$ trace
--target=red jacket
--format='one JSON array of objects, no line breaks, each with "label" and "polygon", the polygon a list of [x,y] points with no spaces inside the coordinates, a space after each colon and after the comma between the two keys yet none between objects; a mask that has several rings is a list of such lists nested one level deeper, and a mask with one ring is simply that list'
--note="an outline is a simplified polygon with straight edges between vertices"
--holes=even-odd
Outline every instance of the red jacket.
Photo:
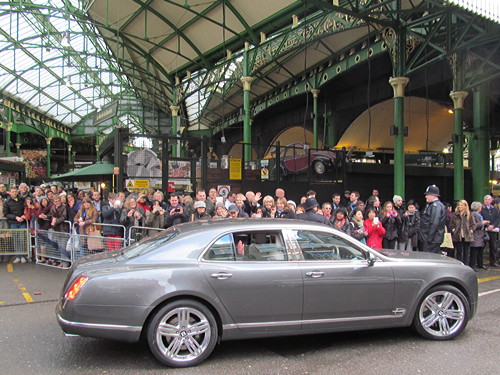
[{"label": "red jacket", "polygon": [[369,235],[366,238],[366,244],[370,247],[376,249],[382,249],[382,241],[383,237],[386,232],[382,225],[380,221],[377,225],[373,225],[373,221],[370,219],[365,219],[364,224],[365,228]]}]

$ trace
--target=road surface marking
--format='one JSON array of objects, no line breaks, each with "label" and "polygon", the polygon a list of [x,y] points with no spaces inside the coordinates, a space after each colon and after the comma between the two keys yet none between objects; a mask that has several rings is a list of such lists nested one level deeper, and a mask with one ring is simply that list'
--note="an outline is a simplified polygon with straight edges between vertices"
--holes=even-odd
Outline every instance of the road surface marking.
[{"label": "road surface marking", "polygon": [[500,292],[500,289],[496,289],[496,290],[487,291],[485,292],[479,293],[479,297],[491,294],[493,293]]},{"label": "road surface marking", "polygon": [[495,280],[500,279],[500,276],[491,276],[493,277],[489,277],[478,279],[478,283],[479,283]]},{"label": "road surface marking", "polygon": [[22,293],[24,297],[27,302],[34,302],[34,301],[30,294],[28,293]]},{"label": "road surface marking", "polygon": [[13,272],[13,265],[11,264],[7,264],[7,270],[10,274],[11,273]]}]

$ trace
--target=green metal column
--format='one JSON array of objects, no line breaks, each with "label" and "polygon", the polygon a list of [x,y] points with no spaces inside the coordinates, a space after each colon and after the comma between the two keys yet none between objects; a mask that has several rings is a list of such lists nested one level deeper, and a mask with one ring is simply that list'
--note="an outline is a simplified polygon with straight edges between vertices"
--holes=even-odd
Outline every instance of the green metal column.
[{"label": "green metal column", "polygon": [[[178,114],[180,107],[176,105],[169,106],[172,113],[172,120],[171,118],[172,126],[172,136],[177,137],[177,130],[178,132],[177,122]],[[178,152],[177,143],[177,139],[172,146],[171,151],[171,156],[174,157],[178,157],[177,150]]]},{"label": "green metal column", "polygon": [[320,91],[321,90],[316,89],[312,89],[311,92],[313,96],[313,141],[314,149],[318,149],[318,98]]},{"label": "green metal column", "polygon": [[454,160],[454,201],[463,200],[464,198],[464,153],[463,118],[463,103],[468,94],[466,91],[453,91],[449,93],[454,103],[454,125],[455,133],[453,138]]},{"label": "green metal column", "polygon": [[490,127],[489,118],[490,113],[489,102],[489,97],[490,91],[489,82],[481,85],[473,90],[473,110],[474,150],[472,164],[472,174],[473,200],[482,202],[484,195],[489,194],[489,159],[490,155],[489,138],[489,131]]},{"label": "green metal column", "polygon": [[47,177],[51,178],[51,144],[52,138],[50,137],[46,137],[47,149]]},{"label": "green metal column", "polygon": [[248,76],[249,72],[249,60],[248,56],[249,44],[248,41],[245,45],[243,63],[243,75],[240,79],[243,84],[244,108],[243,134],[244,152],[244,162],[251,160],[252,156],[251,149],[251,124],[250,117],[251,119],[250,102],[250,95],[251,83],[255,78]]},{"label": "green metal column", "polygon": [[406,77],[395,77],[388,80],[393,88],[394,94],[394,123],[396,131],[394,143],[394,194],[400,195],[404,200],[405,194],[405,165],[404,142],[405,131],[404,120],[404,90],[410,79]]}]

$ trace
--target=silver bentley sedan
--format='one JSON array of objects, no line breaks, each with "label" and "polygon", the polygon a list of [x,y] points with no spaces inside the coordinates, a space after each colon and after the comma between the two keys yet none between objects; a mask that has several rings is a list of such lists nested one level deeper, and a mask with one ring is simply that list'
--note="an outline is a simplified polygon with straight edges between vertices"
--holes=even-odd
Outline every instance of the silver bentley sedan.
[{"label": "silver bentley sedan", "polygon": [[209,356],[219,340],[224,340],[411,326],[423,337],[436,340],[450,339],[461,333],[475,313],[478,299],[477,277],[472,269],[453,259],[429,253],[401,252],[394,251],[378,252],[332,228],[311,222],[281,219],[235,219],[182,224],[121,250],[93,255],[79,260],[69,272],[56,309],[57,319],[65,334],[105,338],[135,342],[142,338],[146,339],[153,354],[163,364],[174,367],[186,367],[198,364]]}]

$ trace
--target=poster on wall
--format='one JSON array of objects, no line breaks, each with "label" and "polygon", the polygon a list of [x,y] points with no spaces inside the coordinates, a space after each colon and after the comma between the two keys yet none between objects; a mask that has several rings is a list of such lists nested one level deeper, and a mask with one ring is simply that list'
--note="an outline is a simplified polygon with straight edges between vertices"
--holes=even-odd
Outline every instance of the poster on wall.
[{"label": "poster on wall", "polygon": [[41,150],[20,150],[20,155],[23,159],[26,169],[27,178],[47,178],[47,151]]}]

